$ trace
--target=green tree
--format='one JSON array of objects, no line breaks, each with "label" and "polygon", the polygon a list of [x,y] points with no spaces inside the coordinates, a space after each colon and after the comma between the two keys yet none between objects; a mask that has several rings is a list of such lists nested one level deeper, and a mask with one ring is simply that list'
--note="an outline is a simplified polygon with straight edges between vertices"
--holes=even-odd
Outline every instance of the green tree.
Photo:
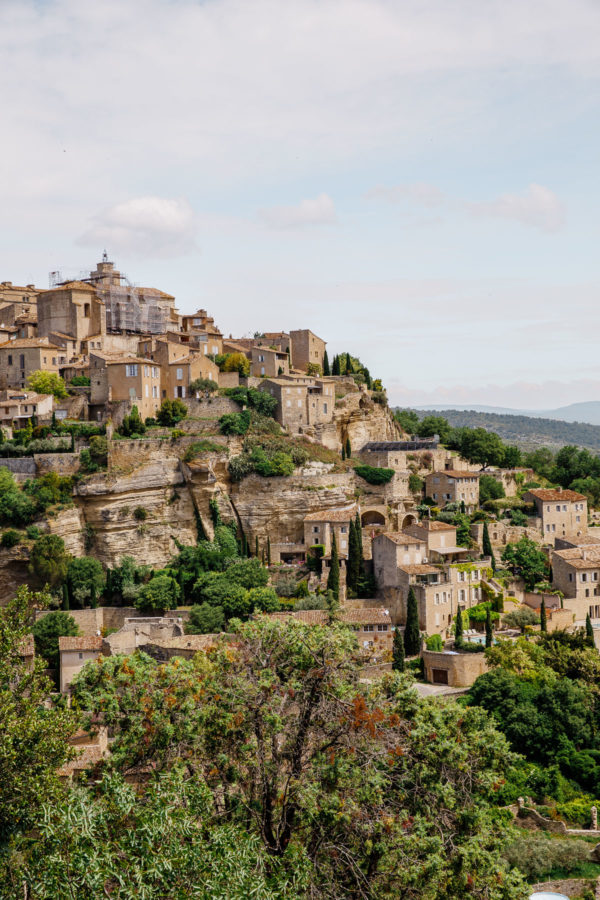
[{"label": "green tree", "polygon": [[236,352],[227,354],[223,364],[223,371],[228,372],[233,372],[237,371],[241,376],[246,377],[250,374],[250,361],[243,353]]},{"label": "green tree", "polygon": [[483,557],[491,557],[491,566],[494,573],[496,570],[496,562],[494,553],[489,534],[488,522],[484,522],[483,527],[482,545]]},{"label": "green tree", "polygon": [[148,581],[141,589],[135,600],[135,605],[138,609],[145,610],[165,610],[177,608],[180,593],[178,583],[172,576],[165,574],[157,574]]},{"label": "green tree", "polygon": [[429,415],[423,418],[417,425],[416,432],[420,437],[427,438],[432,437],[437,434],[441,443],[445,444],[449,437],[451,429],[447,420],[441,416]]},{"label": "green tree", "polygon": [[396,627],[394,631],[392,654],[392,669],[399,672],[405,672],[405,651],[403,635],[399,627]]},{"label": "green tree", "polygon": [[70,604],[69,591],[67,583],[65,582],[62,587],[62,609],[66,611],[70,610]]},{"label": "green tree", "polygon": [[358,583],[360,575],[360,550],[359,539],[357,534],[355,521],[351,519],[349,529],[348,550],[348,554],[346,570],[346,582],[347,588],[355,592],[357,591]]},{"label": "green tree", "polygon": [[340,580],[340,570],[336,536],[333,531],[331,544],[330,567],[327,580],[327,590],[332,592],[334,599],[339,602]]},{"label": "green tree", "polygon": [[464,625],[463,624],[463,613],[462,608],[458,605],[455,621],[455,647],[459,649],[462,646],[463,642]]},{"label": "green tree", "polygon": [[332,376],[339,376],[341,373],[339,356],[335,355],[333,360],[332,367]]},{"label": "green tree", "polygon": [[407,612],[405,629],[404,634],[404,643],[405,651],[407,656],[414,656],[420,653],[421,647],[421,637],[419,623],[419,618],[418,603],[413,588],[410,587],[407,598]]},{"label": "green tree", "polygon": [[165,398],[162,402],[156,416],[157,424],[167,427],[172,427],[187,416],[187,407],[183,401],[179,399],[170,400]]},{"label": "green tree", "polygon": [[29,389],[40,394],[51,394],[57,399],[65,399],[68,395],[64,380],[58,374],[41,370],[38,370],[31,373],[27,379],[27,385]]},{"label": "green tree", "polygon": [[59,637],[66,636],[75,636],[79,634],[79,629],[73,617],[64,611],[50,611],[31,626],[31,632],[34,636],[36,653],[46,660],[46,664],[50,668],[57,669],[59,665]]},{"label": "green tree", "polygon": [[545,600],[543,596],[542,598],[540,610],[540,630],[543,632],[547,632],[547,615],[546,611]]},{"label": "green tree", "polygon": [[540,618],[534,610],[527,606],[522,606],[504,615],[503,620],[504,624],[510,628],[519,628],[523,634],[526,628],[540,623]]},{"label": "green tree", "polygon": [[191,608],[189,621],[184,628],[187,634],[206,634],[219,633],[224,630],[225,622],[225,616],[222,608],[213,606],[206,602],[199,605],[195,605]]},{"label": "green tree", "polygon": [[323,375],[328,376],[331,374],[329,361],[327,351],[325,349],[323,359]]},{"label": "green tree", "polygon": [[486,648],[492,647],[493,643],[493,630],[492,613],[491,606],[492,605],[488,604],[486,613],[485,630],[485,644]]},{"label": "green tree", "polygon": [[504,460],[505,448],[499,436],[495,433],[482,428],[465,429],[463,433],[460,448],[461,454],[471,462],[479,464],[485,468],[489,465],[502,465]]},{"label": "green tree", "polygon": [[270,536],[268,536],[267,541],[267,565],[271,567],[271,547]]},{"label": "green tree", "polygon": [[345,444],[345,448],[346,458],[350,459],[352,454],[351,451],[351,444],[349,436],[348,438],[347,436]]},{"label": "green tree", "polygon": [[71,558],[67,552],[62,538],[54,534],[43,534],[35,541],[30,554],[30,571],[41,584],[48,584],[52,586],[62,583],[65,579]]},{"label": "green tree", "polygon": [[96,596],[103,591],[105,582],[104,573],[101,563],[93,557],[86,556],[71,559],[67,567],[66,578],[70,594],[81,608],[90,600],[94,589]]},{"label": "green tree", "polygon": [[61,790],[56,770],[74,753],[68,742],[76,727],[76,714],[61,704],[46,708],[45,701],[53,686],[44,673],[46,662],[40,657],[35,658],[32,668],[22,654],[30,635],[33,609],[46,608],[52,599],[47,592],[32,593],[25,585],[0,610],[0,740],[0,844],[4,844],[11,835],[32,825],[42,804],[57,799]]},{"label": "green tree", "polygon": [[590,647],[595,647],[594,631],[589,613],[587,613],[586,616],[585,627],[586,639]]},{"label": "green tree", "polygon": [[505,491],[501,482],[491,475],[484,475],[486,474],[480,476],[479,483],[479,500],[481,505],[482,505],[489,500],[505,498]]},{"label": "green tree", "polygon": [[189,386],[189,390],[190,394],[199,393],[203,393],[207,395],[218,390],[218,384],[211,379],[201,377],[191,382]]},{"label": "green tree", "polygon": [[394,417],[404,432],[409,435],[413,435],[418,433],[420,422],[418,415],[413,410],[405,409],[397,409],[394,413]]},{"label": "green tree", "polygon": [[546,556],[539,548],[536,543],[524,535],[517,543],[508,543],[502,552],[502,560],[511,571],[524,579],[527,590],[532,591],[537,583],[547,579],[548,571],[548,564]]}]

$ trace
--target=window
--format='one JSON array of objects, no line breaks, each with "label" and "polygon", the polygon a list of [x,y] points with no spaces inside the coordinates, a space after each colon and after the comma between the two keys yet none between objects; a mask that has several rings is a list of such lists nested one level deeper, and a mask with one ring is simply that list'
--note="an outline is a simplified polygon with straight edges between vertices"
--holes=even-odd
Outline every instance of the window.
[{"label": "window", "polygon": [[286,402],[286,406],[289,407],[291,407],[291,400],[287,400]]},{"label": "window", "polygon": [[580,523],[581,519],[581,517],[582,516],[578,515],[576,517],[576,522],[579,523]]},{"label": "window", "polygon": [[138,364],[126,364],[126,377],[133,377],[137,376],[138,372]]},{"label": "window", "polygon": [[149,396],[149,385],[147,384],[145,384],[145,395],[147,399]]},{"label": "window", "polygon": [[8,355],[8,365],[11,366],[12,366],[13,362],[12,361],[12,355]]},{"label": "window", "polygon": [[148,377],[150,373],[150,367],[147,365],[145,365],[144,368],[144,373],[145,377]]},{"label": "window", "polygon": [[567,511],[567,506],[565,505],[567,504],[563,505],[562,509],[564,510],[562,511]]},{"label": "window", "polygon": [[154,378],[158,377],[158,372],[157,367],[153,366],[152,366],[151,370],[151,374],[152,378]]},{"label": "window", "polygon": [[84,317],[89,318],[90,316],[90,304],[85,302],[84,307]]},{"label": "window", "polygon": [[363,627],[363,631],[368,632],[373,632],[374,630],[374,625],[364,625]]},{"label": "window", "polygon": [[439,593],[436,593],[435,596],[435,604],[438,605],[439,605],[440,600],[440,596]]},{"label": "window", "polygon": [[315,533],[319,533],[320,529],[319,526],[313,526],[313,532]]},{"label": "window", "polygon": [[177,368],[176,373],[176,379],[178,380],[182,380],[183,378],[183,369],[181,368]]},{"label": "window", "polygon": [[589,597],[590,595],[590,591],[588,587],[585,591],[585,597]]},{"label": "window", "polygon": [[561,507],[560,505],[559,505],[556,506],[556,511],[559,511],[560,513]]},{"label": "window", "polygon": [[573,580],[573,573],[569,573],[569,581],[572,582]]},{"label": "window", "polygon": [[158,387],[157,385],[153,385],[152,388],[152,397],[155,399],[159,398],[158,397]]},{"label": "window", "polygon": [[[25,365],[24,361],[24,357],[22,357],[21,369],[22,367],[23,369]],[[43,357],[43,363],[46,364],[47,362],[47,358],[45,357]]]},{"label": "window", "polygon": [[377,629],[380,632],[387,632],[388,630],[388,625],[386,624],[378,624]]},{"label": "window", "polygon": [[327,403],[324,403],[323,406],[323,411],[326,415],[327,411]]},{"label": "window", "polygon": [[347,529],[346,526],[342,526],[340,529],[340,530],[342,534],[346,534],[347,533]]},{"label": "window", "polygon": [[302,401],[300,400],[297,401],[297,406],[300,408],[302,405]]},{"label": "window", "polygon": [[586,582],[587,580],[587,573],[582,573],[581,576],[581,580],[582,582]]}]

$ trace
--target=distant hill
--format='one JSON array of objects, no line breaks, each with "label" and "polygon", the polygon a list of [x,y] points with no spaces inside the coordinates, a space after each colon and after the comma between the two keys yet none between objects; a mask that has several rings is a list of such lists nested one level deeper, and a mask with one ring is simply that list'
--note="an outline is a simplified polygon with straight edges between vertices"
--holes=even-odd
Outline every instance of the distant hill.
[{"label": "distant hill", "polygon": [[[522,414],[499,414],[480,411],[476,409],[464,410],[450,409],[421,409],[416,411],[421,418],[432,413],[442,415],[453,427],[482,427],[487,430],[496,432],[506,443],[515,444],[524,449],[534,449],[541,446],[546,446],[553,450],[558,449],[566,444],[572,444],[600,452],[600,425],[531,416]],[[573,407],[597,405],[593,404],[574,404]]]},{"label": "distant hill", "polygon": [[[530,417],[590,424],[600,426],[600,401],[586,401],[548,410],[537,410],[517,409],[473,404],[469,411],[488,413],[499,415],[508,415],[518,417]],[[446,410],[459,411],[465,411],[463,406],[451,404],[445,407]],[[422,408],[428,411],[441,411],[442,407],[437,405],[427,405]]]}]

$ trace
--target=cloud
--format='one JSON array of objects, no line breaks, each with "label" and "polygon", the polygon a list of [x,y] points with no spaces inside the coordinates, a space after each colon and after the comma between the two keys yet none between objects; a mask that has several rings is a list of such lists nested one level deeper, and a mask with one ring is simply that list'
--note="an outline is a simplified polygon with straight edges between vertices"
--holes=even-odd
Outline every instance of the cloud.
[{"label": "cloud", "polygon": [[435,207],[445,202],[446,196],[437,186],[426,182],[418,182],[410,184],[403,184],[392,186],[379,185],[367,192],[366,197],[370,199],[380,199],[395,203],[399,203],[407,200],[421,204],[428,207]]},{"label": "cloud", "polygon": [[124,253],[139,257],[173,257],[185,255],[196,249],[195,239],[196,225],[194,213],[188,201],[184,199],[171,199],[155,196],[141,196],[117,204],[95,216],[90,227],[77,240],[78,245],[110,248],[110,253]]},{"label": "cloud", "polygon": [[304,199],[294,206],[277,206],[259,210],[259,216],[269,227],[277,229],[294,229],[317,225],[329,225],[338,222],[334,203],[329,195],[322,193],[316,197]]},{"label": "cloud", "polygon": [[525,225],[531,226],[550,233],[560,230],[565,222],[565,209],[564,205],[553,191],[546,187],[532,182],[522,194],[505,194],[490,202],[466,204],[473,216],[502,218],[517,221]]}]

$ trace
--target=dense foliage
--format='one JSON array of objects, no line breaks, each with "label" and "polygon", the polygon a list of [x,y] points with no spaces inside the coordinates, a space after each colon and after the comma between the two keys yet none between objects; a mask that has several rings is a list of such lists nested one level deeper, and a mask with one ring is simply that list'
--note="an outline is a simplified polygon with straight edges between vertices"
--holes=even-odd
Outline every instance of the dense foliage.
[{"label": "dense foliage", "polygon": [[393,477],[396,472],[392,469],[375,467],[368,465],[358,465],[354,467],[354,472],[369,483],[375,485],[388,483]]}]

